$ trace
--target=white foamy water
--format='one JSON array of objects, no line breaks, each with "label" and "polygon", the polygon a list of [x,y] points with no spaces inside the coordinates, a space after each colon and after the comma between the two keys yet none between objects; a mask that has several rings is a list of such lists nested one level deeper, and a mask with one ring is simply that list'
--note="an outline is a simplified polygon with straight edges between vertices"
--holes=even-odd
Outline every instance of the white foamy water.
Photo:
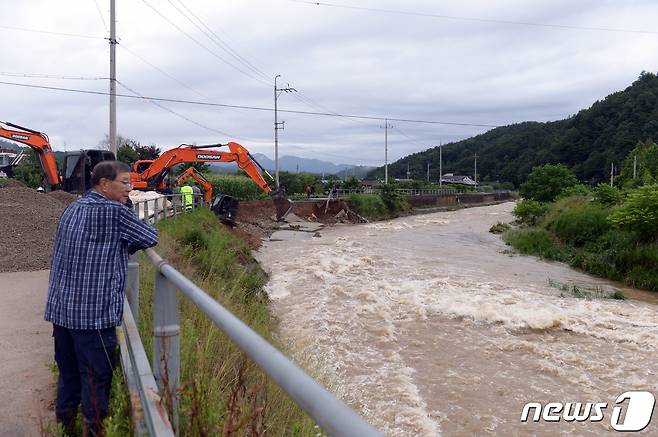
[{"label": "white foamy water", "polygon": [[[510,221],[511,203],[500,205],[409,217],[381,223],[323,229],[321,238],[267,243],[257,256],[271,276],[266,289],[272,300],[272,310],[281,321],[281,335],[290,345],[296,359],[312,368],[333,391],[389,436],[573,434],[598,435],[611,432],[609,419],[597,424],[551,423],[522,424],[519,419],[525,402],[614,402],[616,396],[627,390],[650,390],[658,395],[658,306],[642,301],[587,300],[560,296],[560,291],[549,285],[549,281],[608,289],[620,286],[579,273],[561,264],[543,262],[531,257],[510,256],[500,238],[487,232],[496,221]],[[653,424],[643,432],[658,434]]]}]

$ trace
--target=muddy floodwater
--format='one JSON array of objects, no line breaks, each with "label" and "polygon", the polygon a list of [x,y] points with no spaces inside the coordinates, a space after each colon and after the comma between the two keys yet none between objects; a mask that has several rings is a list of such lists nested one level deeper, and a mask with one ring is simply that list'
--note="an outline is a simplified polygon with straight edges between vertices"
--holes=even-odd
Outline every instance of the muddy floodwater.
[{"label": "muddy floodwater", "polygon": [[[513,254],[499,236],[487,232],[493,223],[511,221],[512,202],[498,205],[412,216],[385,222],[323,229],[320,237],[266,243],[257,256],[271,276],[266,289],[272,301],[272,311],[280,320],[280,335],[297,361],[317,375],[332,391],[388,436],[485,435],[612,435],[611,414],[617,396],[626,391],[645,390],[658,394],[658,294],[626,289],[617,284],[577,272],[564,265]],[[529,402],[606,402],[601,422],[520,422],[523,406]],[[564,294],[555,283],[602,290],[622,289],[632,300],[584,299]],[[641,434],[658,435],[658,414]]]}]

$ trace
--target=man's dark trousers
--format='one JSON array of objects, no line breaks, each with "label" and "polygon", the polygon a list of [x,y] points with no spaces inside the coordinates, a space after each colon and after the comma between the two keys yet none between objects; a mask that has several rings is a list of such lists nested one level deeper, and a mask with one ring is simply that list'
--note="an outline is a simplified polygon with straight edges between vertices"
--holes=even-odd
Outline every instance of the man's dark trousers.
[{"label": "man's dark trousers", "polygon": [[56,415],[58,421],[64,424],[65,428],[69,428],[74,422],[77,412],[78,405],[82,403],[82,410],[88,435],[102,435],[102,420],[108,415],[108,407],[115,353],[117,342],[115,328],[92,330],[69,329],[53,324],[53,333],[55,348],[55,358],[59,371],[59,377],[57,390]]}]

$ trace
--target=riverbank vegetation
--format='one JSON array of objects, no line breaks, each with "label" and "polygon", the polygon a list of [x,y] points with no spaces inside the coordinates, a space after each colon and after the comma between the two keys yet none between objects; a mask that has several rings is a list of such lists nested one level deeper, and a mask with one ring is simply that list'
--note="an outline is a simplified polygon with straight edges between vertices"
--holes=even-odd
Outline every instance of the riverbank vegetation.
[{"label": "riverbank vegetation", "polygon": [[351,194],[347,199],[352,209],[358,214],[370,220],[382,220],[394,218],[399,216],[403,213],[410,210],[411,207],[402,195],[396,191],[396,186],[392,184],[382,186],[379,194]]},{"label": "riverbank vegetation", "polygon": [[[576,268],[639,288],[658,291],[658,146],[652,143],[640,143],[631,153],[630,159],[636,162],[635,178],[622,172],[620,187],[602,183],[593,188],[580,184],[571,171],[564,166],[549,164],[534,168],[520,190],[523,199],[518,203],[513,212],[520,226],[503,234],[504,240],[521,252],[567,263]],[[641,161],[631,156],[643,151]],[[638,166],[642,171],[642,179],[638,181]]]},{"label": "riverbank vegetation", "polygon": [[[179,301],[181,326],[180,348],[181,354],[180,419],[180,435],[193,436],[248,434],[253,435],[295,436],[316,435],[318,431],[313,422],[274,384],[204,315],[188,300],[181,297]],[[249,247],[224,228],[210,210],[200,209],[189,214],[159,222],[160,240],[157,249],[159,254],[268,341],[281,349],[274,337],[277,323],[268,310],[268,299],[263,290],[266,276],[252,256]],[[141,297],[139,330],[147,353],[152,353],[153,266],[143,259],[140,263]]]}]

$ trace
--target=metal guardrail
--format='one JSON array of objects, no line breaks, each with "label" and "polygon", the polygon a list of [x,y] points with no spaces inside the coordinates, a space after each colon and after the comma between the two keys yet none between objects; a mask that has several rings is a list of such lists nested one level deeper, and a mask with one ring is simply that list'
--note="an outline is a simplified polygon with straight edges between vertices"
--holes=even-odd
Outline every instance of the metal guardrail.
[{"label": "metal guardrail", "polygon": [[406,195],[451,195],[459,193],[463,191],[457,189],[451,188],[444,189],[396,189],[395,192]]},{"label": "metal guardrail", "polygon": [[[163,218],[177,215],[183,213],[185,209],[182,204],[183,194],[167,194],[151,199],[147,199],[133,202],[133,209],[138,217],[143,221],[152,224]],[[192,200],[191,209],[195,209],[203,206],[204,199],[202,194],[192,194],[193,202]]]},{"label": "metal guardrail", "polygon": [[[177,289],[199,309],[277,384],[329,435],[339,437],[368,436],[383,436],[380,432],[367,423],[363,418],[339,400],[289,359],[162,258],[152,249],[145,249],[144,254],[155,267],[153,361],[152,372],[140,339],[135,318],[139,316],[139,265],[134,255],[129,263],[123,324],[119,338],[121,346],[121,360],[133,408],[133,418],[136,434],[154,437],[178,435],[178,390],[180,383],[180,333],[179,312],[176,291]],[[167,216],[173,209],[162,203],[162,209],[154,208],[154,219]],[[174,413],[170,419],[167,414],[167,408]],[[143,218],[149,220],[150,215]]]}]

